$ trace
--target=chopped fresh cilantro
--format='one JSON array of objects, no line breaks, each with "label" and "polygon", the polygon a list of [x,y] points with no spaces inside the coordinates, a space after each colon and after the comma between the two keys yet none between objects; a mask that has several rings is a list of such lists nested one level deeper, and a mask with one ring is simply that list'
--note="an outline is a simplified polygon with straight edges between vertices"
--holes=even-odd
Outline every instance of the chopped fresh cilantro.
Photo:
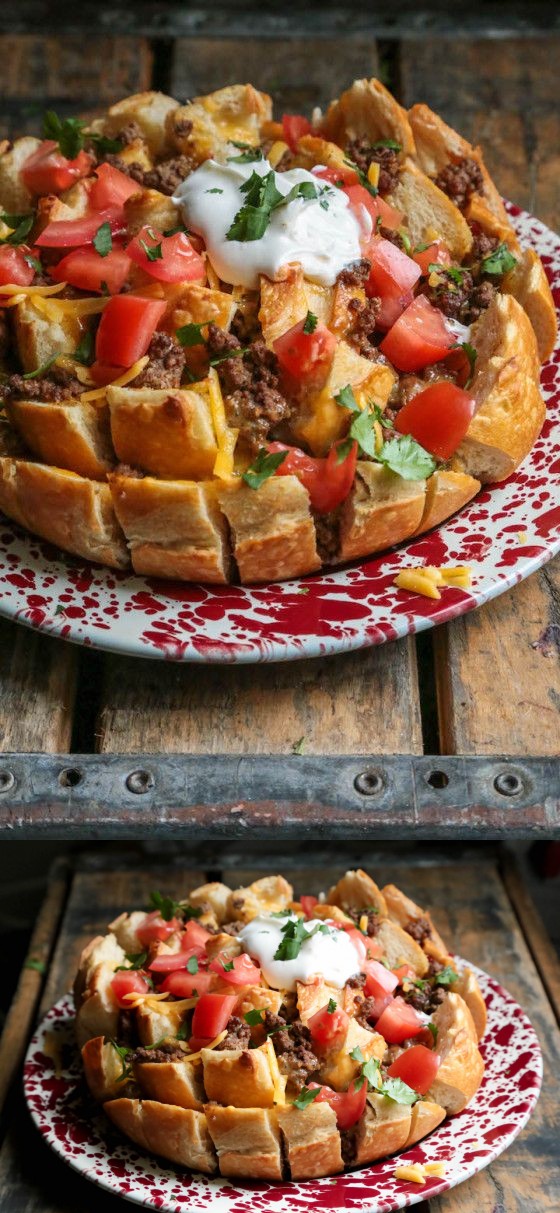
[{"label": "chopped fresh cilantro", "polygon": [[159,259],[163,259],[162,245],[161,241],[150,246],[141,238],[139,242],[149,261],[153,262]]},{"label": "chopped fresh cilantro", "polygon": [[[186,1019],[179,1029],[176,1035],[175,1039],[179,1041],[183,1041],[187,1039],[189,1035],[188,1021]],[[193,992],[196,993],[196,991]]]},{"label": "chopped fresh cilantro", "polygon": [[502,242],[498,246],[491,254],[481,260],[481,270],[487,274],[500,276],[511,271],[517,263],[517,260],[510,251],[506,243]]},{"label": "chopped fresh cilantro", "polygon": [[429,263],[428,268],[429,272],[442,275],[457,285],[461,285],[464,275],[469,271],[459,266],[444,266],[439,263]]},{"label": "chopped fresh cilantro", "polygon": [[329,934],[329,927],[325,924],[319,923],[310,931],[306,930],[304,918],[289,919],[281,929],[284,937],[274,954],[274,960],[292,960],[298,956],[303,943],[318,933]]},{"label": "chopped fresh cilantro", "polygon": [[404,435],[396,439],[385,442],[376,458],[389,469],[407,480],[425,479],[433,473],[436,467],[436,459],[409,435]]},{"label": "chopped fresh cilantro", "polygon": [[350,158],[345,158],[344,163],[355,172],[361,185],[374,197],[376,197],[379,191],[369,180],[366,173],[364,173]]},{"label": "chopped fresh cilantro", "polygon": [[175,331],[175,335],[182,346],[187,347],[191,347],[205,343],[202,333],[202,328],[205,327],[204,323],[196,323],[192,322],[184,325]]},{"label": "chopped fresh cilantro", "polygon": [[308,311],[303,325],[303,332],[308,335],[314,333],[316,329],[318,321],[317,316],[310,311]]},{"label": "chopped fresh cilantro", "polygon": [[213,187],[213,188],[205,190],[205,193],[210,194],[223,194],[223,189],[222,189],[218,187]]},{"label": "chopped fresh cilantro", "polygon": [[128,963],[117,967],[116,971],[123,971],[139,970],[143,969],[148,957],[148,951],[142,951],[144,952],[136,953],[126,954],[126,959]]},{"label": "chopped fresh cilantro", "polygon": [[403,1081],[399,1078],[386,1077],[378,1091],[382,1094],[400,1105],[413,1105],[419,1098],[419,1094]]},{"label": "chopped fresh cilantro", "polygon": [[402,150],[402,145],[396,141],[388,138],[375,141],[371,146],[372,150],[376,150],[380,148],[387,148],[399,152]]},{"label": "chopped fresh cilantro", "polygon": [[53,355],[50,359],[35,370],[34,371],[23,374],[22,378],[26,380],[36,379],[41,377],[46,374],[51,367],[57,360],[61,356],[60,352]]},{"label": "chopped fresh cilantro", "polygon": [[254,1009],[244,1013],[244,1021],[251,1026],[256,1026],[264,1024],[265,1014],[264,1009]]},{"label": "chopped fresh cilantro", "polygon": [[305,181],[295,184],[286,196],[282,195],[276,187],[274,170],[262,175],[255,172],[239,187],[245,196],[245,203],[236,214],[232,223],[226,234],[228,240],[247,242],[261,239],[268,227],[272,214],[278,207],[287,205],[298,197],[304,200],[317,199],[324,191],[312,182]]},{"label": "chopped fresh cilantro", "polygon": [[222,960],[222,967],[225,972],[229,972],[233,971],[234,967],[233,961],[226,962]]},{"label": "chopped fresh cilantro", "polygon": [[[35,216],[31,213],[19,214],[1,213],[0,220],[13,230],[7,235],[0,238],[0,243],[16,246],[24,243],[33,225]],[[39,269],[41,269],[40,262]]]},{"label": "chopped fresh cilantro", "polygon": [[232,358],[239,357],[243,357],[248,351],[250,347],[242,347],[226,350],[223,352],[210,359],[210,366],[214,367]]},{"label": "chopped fresh cilantro", "polygon": [[239,141],[232,140],[232,145],[241,150],[241,154],[237,156],[228,157],[228,162],[237,163],[249,163],[262,160],[263,154],[260,147],[256,147],[248,143]]},{"label": "chopped fresh cilantro", "polygon": [[408,255],[412,255],[412,247],[410,238],[408,234],[403,227],[398,229],[398,233],[401,239],[402,244],[405,251]]},{"label": "chopped fresh cilantro", "polygon": [[257,489],[275,473],[288,454],[288,450],[269,453],[265,448],[261,448],[258,453],[256,458],[252,464],[243,475],[243,480],[253,489]]},{"label": "chopped fresh cilantro", "polygon": [[457,348],[462,348],[469,362],[469,374],[464,386],[466,390],[472,383],[474,376],[476,360],[477,360],[477,349],[468,342],[461,342]]},{"label": "chopped fresh cilantro", "polygon": [[414,247],[413,252],[418,253],[425,251],[431,246],[430,242],[421,242]]},{"label": "chopped fresh cilantro", "polygon": [[34,269],[36,273],[42,273],[42,266],[40,261],[29,253],[24,253],[24,259],[29,266]]},{"label": "chopped fresh cilantro", "polygon": [[351,411],[356,413],[361,411],[355,397],[352,387],[348,384],[337,393],[334,398],[341,406]]},{"label": "chopped fresh cilantro", "polygon": [[347,459],[354,447],[354,438],[349,437],[337,444],[336,453],[336,464],[339,465]]},{"label": "chopped fresh cilantro", "polygon": [[438,1034],[438,1029],[436,1025],[432,1022],[431,1022],[426,1025],[432,1036],[434,1047],[437,1042]]},{"label": "chopped fresh cilantro", "polygon": [[315,1088],[303,1087],[294,1101],[293,1106],[301,1110],[303,1110],[309,1106],[319,1095],[322,1089],[323,1088],[319,1086]]},{"label": "chopped fresh cilantro", "polygon": [[114,1039],[110,1039],[109,1043],[113,1048],[117,1054],[122,1064],[122,1070],[117,1079],[118,1083],[126,1081],[132,1077],[132,1066],[129,1059],[133,1051],[131,1048],[124,1046],[119,1046]]},{"label": "chopped fresh cilantro", "polygon": [[93,330],[86,330],[81,339],[73,354],[74,360],[85,366],[89,366],[93,362],[95,346],[95,336]]},{"label": "chopped fresh cilantro", "polygon": [[97,252],[102,257],[106,257],[112,250],[112,237],[111,228],[109,222],[104,222],[99,227],[93,239],[93,245]]},{"label": "chopped fresh cilantro", "polygon": [[350,427],[349,436],[354,440],[358,442],[359,446],[363,452],[372,458],[376,458],[376,445],[375,416],[366,407],[355,416]]},{"label": "chopped fresh cilantro", "polygon": [[122,140],[109,138],[96,132],[86,132],[87,123],[77,118],[61,119],[53,110],[49,110],[44,114],[43,125],[43,133],[45,138],[54,140],[58,145],[62,154],[70,160],[75,159],[84,146],[86,142],[93,144],[99,153],[115,153],[121,151],[123,146]]},{"label": "chopped fresh cilantro", "polygon": [[445,966],[442,970],[435,975],[435,984],[441,986],[447,986],[458,980],[458,975],[451,966]]},{"label": "chopped fresh cilantro", "polygon": [[333,1014],[337,1009],[337,1003],[335,999],[331,998],[328,1003],[327,1010],[328,1014]]},{"label": "chopped fresh cilantro", "polygon": [[155,891],[150,894],[150,908],[159,912],[164,921],[169,921],[175,917],[184,919],[197,918],[201,916],[202,910],[197,907],[191,907],[187,904],[178,902]]}]

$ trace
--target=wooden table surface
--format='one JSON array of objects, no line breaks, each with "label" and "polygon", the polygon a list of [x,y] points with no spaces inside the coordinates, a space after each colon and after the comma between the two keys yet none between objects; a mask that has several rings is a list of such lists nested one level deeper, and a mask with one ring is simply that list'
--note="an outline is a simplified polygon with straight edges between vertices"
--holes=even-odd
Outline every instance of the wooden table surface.
[{"label": "wooden table surface", "polygon": [[[453,862],[436,856],[408,861],[362,849],[353,855],[349,848],[336,861],[316,856],[314,867],[307,858],[281,855],[259,861],[259,869],[245,867],[242,854],[231,852],[229,861],[213,860],[212,879],[223,879],[235,887],[269,871],[284,870],[298,891],[317,892],[327,887],[343,867],[360,862],[381,881],[394,881],[421,904],[433,907],[436,924],[451,948],[493,974],[523,1006],[537,1031],[544,1055],[545,1083],[532,1119],[504,1156],[459,1188],[417,1206],[419,1213],[556,1213],[558,1206],[558,1139],[560,1120],[558,1099],[560,986],[559,964],[515,871],[486,849]],[[0,1207],[3,1213],[124,1213],[121,1199],[104,1194],[69,1170],[44,1146],[30,1121],[21,1099],[19,1066],[36,1013],[43,1014],[70,986],[82,946],[122,909],[145,904],[153,888],[178,896],[208,877],[208,870],[191,871],[179,860],[153,866],[133,856],[129,861],[93,853],[78,860],[75,872],[60,864],[53,872],[43,910],[29,948],[29,957],[44,964],[45,977],[35,968],[24,968],[0,1045],[0,1102],[6,1133],[0,1149]],[[9,1092],[10,1081],[16,1077],[15,1087]]]},{"label": "wooden table surface", "polygon": [[[304,736],[306,755],[465,755],[558,756],[560,731],[560,564],[557,560],[499,599],[430,633],[355,654],[283,665],[211,669],[94,654],[0,621],[0,749],[4,752],[163,754],[291,755],[293,745]],[[405,104],[424,99],[472,140],[482,143],[493,176],[504,193],[554,227],[560,218],[559,12],[546,4],[483,6],[479,22],[449,14],[447,5],[379,6],[379,16],[326,2],[319,30],[311,17],[287,16],[273,5],[218,6],[217,10],[173,4],[102,5],[60,3],[50,25],[37,25],[46,8],[39,0],[23,0],[3,14],[0,53],[3,69],[0,135],[35,129],[47,104],[67,114],[110,103],[123,94],[156,86],[182,97],[213,89],[236,77],[273,92],[280,108],[301,109],[329,99],[357,76],[379,73]],[[541,816],[533,825],[546,831],[551,822]],[[306,20],[315,40],[301,36]]]}]

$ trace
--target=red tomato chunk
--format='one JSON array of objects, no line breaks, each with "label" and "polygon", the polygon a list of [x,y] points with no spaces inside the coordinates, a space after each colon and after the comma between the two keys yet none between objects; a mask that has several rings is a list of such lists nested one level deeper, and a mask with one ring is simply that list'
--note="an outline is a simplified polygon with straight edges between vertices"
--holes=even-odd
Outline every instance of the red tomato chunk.
[{"label": "red tomato chunk", "polygon": [[466,434],[475,411],[476,405],[474,397],[451,382],[443,380],[430,386],[416,395],[398,412],[394,426],[401,434],[410,434],[422,446],[437,458],[444,460],[451,458]]}]

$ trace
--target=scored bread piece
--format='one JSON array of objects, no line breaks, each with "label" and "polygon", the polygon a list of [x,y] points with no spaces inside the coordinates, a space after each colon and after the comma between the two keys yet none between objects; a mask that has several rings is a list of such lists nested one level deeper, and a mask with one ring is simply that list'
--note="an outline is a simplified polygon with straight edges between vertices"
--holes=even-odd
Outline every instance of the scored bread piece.
[{"label": "scored bread piece", "polygon": [[496,294],[489,307],[472,328],[471,341],[477,352],[473,382],[469,390],[476,400],[476,411],[465,437],[460,444],[452,462],[453,469],[468,473],[484,483],[501,481],[511,474],[531,449],[541,430],[545,416],[545,406],[539,385],[539,360],[535,335],[526,312],[512,295]]},{"label": "scored bread piece", "polygon": [[398,143],[404,155],[414,154],[415,147],[413,134],[407,113],[382,83],[376,78],[355,80],[338,99],[331,102],[321,123],[321,129],[327,137],[344,146],[347,141],[364,137],[370,144],[381,140],[390,139]]},{"label": "scored bread piece", "polygon": [[373,462],[359,461],[357,465],[356,479],[351,493],[342,506],[340,522],[340,543],[337,559],[338,563],[366,555],[398,543],[412,535],[420,524],[423,515],[426,491],[426,480],[406,480],[382,465]]},{"label": "scored bread piece", "polygon": [[419,976],[423,977],[428,971],[429,963],[424,952],[418,943],[404,930],[396,923],[387,918],[382,920],[376,932],[375,939],[382,947],[384,956],[392,970],[398,968],[403,964],[411,965]]},{"label": "scored bread piece", "polygon": [[86,1079],[89,1088],[94,1098],[98,1102],[103,1103],[108,1100],[129,1095],[131,1085],[124,1076],[124,1064],[116,1048],[112,1043],[105,1041],[103,1036],[97,1036],[86,1041],[81,1051],[82,1060]]},{"label": "scored bread piece", "polygon": [[223,584],[229,581],[231,566],[226,526],[217,504],[216,487],[213,482],[165,481],[149,477],[138,478],[118,472],[108,476],[115,511],[129,544],[132,563],[136,572],[159,577]]},{"label": "scored bread piece", "polygon": [[73,988],[73,993],[76,1010],[75,1029],[79,1047],[83,1047],[92,1037],[115,1037],[117,1032],[120,1012],[116,998],[111,987],[111,983],[118,965],[124,964],[126,960],[125,952],[112,935],[94,938],[82,951]]},{"label": "scored bread piece", "polygon": [[63,354],[72,355],[79,344],[83,331],[79,316],[66,312],[56,318],[44,315],[33,303],[33,297],[29,296],[12,309],[15,340],[19,357],[26,373],[33,372],[44,366],[57,356]]},{"label": "scored bread piece", "polygon": [[421,534],[435,526],[457,512],[474,497],[481,487],[480,481],[466,473],[442,469],[434,472],[426,481],[426,493],[423,514],[415,534]]},{"label": "scored bread piece", "polygon": [[168,131],[175,147],[181,152],[192,157],[198,164],[210,157],[219,159],[227,153],[227,144],[233,141],[248,143],[254,146],[260,142],[261,126],[272,117],[272,100],[268,95],[255,89],[251,84],[226,86],[209,94],[197,97],[174,110],[167,120]]},{"label": "scored bread piece", "polygon": [[3,140],[0,144],[0,211],[5,214],[19,214],[29,212],[33,204],[33,196],[26,186],[21,175],[21,169],[30,156],[39,148],[41,140],[32,136],[24,136],[14,141],[12,146],[8,140]]},{"label": "scored bread piece", "polygon": [[472,234],[466,221],[458,208],[436,184],[409,158],[406,162],[397,184],[390,197],[391,203],[405,213],[412,246],[428,243],[439,237],[448,248],[453,258],[461,262],[472,246]]},{"label": "scored bread piece", "polygon": [[277,1110],[277,1117],[285,1149],[290,1176],[293,1180],[314,1178],[336,1174],[344,1169],[344,1163],[341,1151],[341,1138],[337,1128],[335,1111],[326,1103],[313,1103],[303,1110],[293,1107],[282,1107]]},{"label": "scored bread piece", "polygon": [[437,1031],[437,1051],[442,1059],[435,1079],[427,1094],[429,1098],[442,1106],[450,1114],[457,1114],[467,1105],[480,1086],[484,1072],[484,1064],[478,1048],[478,1039],[475,1025],[468,1007],[460,995],[450,992],[431,1017]]},{"label": "scored bread piece", "polygon": [[217,1167],[216,1158],[204,1113],[154,1101],[123,1098],[107,1102],[104,1106],[105,1111],[113,1123],[139,1146],[180,1165],[212,1175],[216,1173]]},{"label": "scored bread piece", "polygon": [[71,554],[115,568],[127,568],[130,564],[125,541],[115,515],[110,491],[107,485],[77,475],[71,471],[16,458],[0,457],[0,511],[32,532]]},{"label": "scored bread piece", "polygon": [[5,405],[6,414],[32,453],[39,459],[48,464],[72,471],[83,477],[96,480],[105,480],[107,471],[115,465],[114,453],[110,437],[108,411],[104,404],[82,402],[78,399],[52,403],[40,402],[33,400],[8,400]]},{"label": "scored bread piece", "polygon": [[205,910],[209,907],[213,913],[219,926],[228,921],[227,912],[231,889],[223,883],[218,881],[211,881],[190,892],[188,898],[189,905]]},{"label": "scored bread piece", "polygon": [[240,920],[246,923],[258,915],[276,913],[287,910],[293,898],[293,888],[282,875],[270,875],[254,881],[251,885],[235,889],[230,892],[227,907],[228,918],[232,920]]},{"label": "scored bread piece", "polygon": [[311,515],[307,491],[294,475],[272,476],[255,490],[243,485],[224,486],[218,490],[219,502],[230,527],[234,555],[242,582],[247,583],[286,579],[317,571],[322,565],[317,549],[315,529]]},{"label": "scored bread piece", "polygon": [[382,407],[386,403],[397,377],[392,367],[387,362],[373,362],[363,356],[347,341],[340,339],[337,343],[327,379],[321,390],[303,402],[300,416],[291,423],[294,433],[317,457],[326,455],[333,443],[347,433],[350,416],[348,409],[343,407],[336,398],[343,388],[350,386],[362,408],[368,400],[373,400]]},{"label": "scored bread piece", "polygon": [[483,1037],[486,1030],[487,1020],[486,1004],[475,976],[470,969],[465,968],[458,976],[452,987],[453,992],[459,995],[467,1005],[472,1017],[479,1041]]},{"label": "scored bread piece", "polygon": [[505,277],[501,285],[501,290],[514,296],[524,309],[530,320],[536,336],[540,360],[544,362],[550,358],[554,350],[558,333],[557,315],[553,297],[541,260],[533,249],[526,249],[521,254],[516,265]]},{"label": "scored bread piece", "polygon": [[411,1107],[411,1121],[409,1134],[404,1144],[404,1150],[409,1148],[424,1137],[432,1132],[445,1118],[446,1113],[443,1107],[427,1098],[423,1098]]},{"label": "scored bread piece", "polygon": [[408,1138],[411,1125],[411,1108],[376,1092],[370,1092],[367,1097],[366,1108],[357,1126],[355,1142],[355,1153],[352,1161],[354,1165],[368,1163],[394,1153],[403,1148]]},{"label": "scored bread piece", "polygon": [[146,91],[141,93],[134,94],[114,104],[108,109],[103,122],[103,130],[106,135],[116,137],[128,124],[133,123],[139,128],[152,155],[160,157],[171,151],[171,145],[167,130],[168,120],[179,107],[179,103],[173,98],[157,91]]},{"label": "scored bread piece", "polygon": [[111,436],[116,455],[121,462],[163,479],[182,480],[202,480],[211,478],[218,450],[214,431],[207,380],[193,387],[161,389],[108,387],[106,393],[110,411]]},{"label": "scored bread piece", "polygon": [[134,1062],[134,1076],[142,1092],[142,1096],[160,1102],[194,1110],[201,1110],[206,1099],[206,1095],[202,1078],[202,1067],[199,1063],[190,1061],[187,1056],[184,1060],[177,1060],[165,1062]]},{"label": "scored bread piece", "polygon": [[383,894],[371,877],[362,869],[348,870],[330,890],[327,894],[327,903],[335,905],[347,912],[358,910],[374,909],[382,917],[387,916],[387,907]]},{"label": "scored bread piece", "polygon": [[201,1050],[204,1086],[208,1100],[229,1104],[244,1108],[271,1108],[275,1101],[275,1084],[271,1070],[268,1046],[255,1049],[226,1049],[214,1050],[205,1048]]},{"label": "scored bread piece", "polygon": [[373,1059],[381,1061],[386,1049],[386,1043],[383,1037],[372,1029],[365,1028],[354,1018],[349,1018],[346,1036],[342,1045],[334,1051],[330,1051],[322,1062],[320,1069],[320,1080],[337,1091],[346,1091],[350,1083],[359,1076],[362,1063],[350,1055],[358,1048],[366,1061]]},{"label": "scored bread piece", "polygon": [[215,1103],[207,1103],[205,1107],[208,1129],[218,1156],[219,1168],[221,1175],[233,1177],[249,1177],[253,1179],[281,1179],[283,1175],[280,1135],[276,1109],[222,1107]]},{"label": "scored bread piece", "polygon": [[473,159],[479,166],[483,180],[483,195],[491,211],[505,223],[509,225],[508,216],[501,198],[486,168],[480,147],[474,147],[465,139],[449,126],[425,104],[416,104],[407,112],[414,137],[416,148],[415,156],[424,172],[430,176],[435,176],[450,163],[457,163],[464,158]]},{"label": "scored bread piece", "polygon": [[429,911],[425,911],[393,884],[388,884],[382,890],[386,903],[389,917],[405,930],[410,926],[423,926],[426,937],[435,944],[439,951],[445,955],[449,952],[443,940],[435,927]]}]

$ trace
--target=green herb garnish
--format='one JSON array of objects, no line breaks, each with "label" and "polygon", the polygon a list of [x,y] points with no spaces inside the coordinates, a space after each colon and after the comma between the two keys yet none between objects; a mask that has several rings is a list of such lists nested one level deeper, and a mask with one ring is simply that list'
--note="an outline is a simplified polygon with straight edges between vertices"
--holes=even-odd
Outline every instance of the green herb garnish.
[{"label": "green herb garnish", "polygon": [[190,322],[184,325],[175,331],[175,335],[182,346],[187,347],[192,347],[198,345],[205,344],[205,340],[202,335],[202,329],[207,322],[199,323]]},{"label": "green herb garnish", "polygon": [[286,458],[288,451],[268,452],[265,448],[261,448],[258,453],[253,463],[241,477],[249,487],[253,489],[258,489],[267,480],[274,475],[277,469]]},{"label": "green herb garnish", "polygon": [[187,904],[174,901],[172,898],[166,897],[157,891],[150,893],[150,906],[159,912],[164,921],[170,921],[176,917],[185,920],[192,918],[199,918],[203,911],[197,907],[192,907]]},{"label": "green herb garnish", "polygon": [[264,1024],[265,1020],[265,1014],[264,1009],[256,1009],[248,1011],[244,1015],[245,1022],[251,1026],[258,1026]]},{"label": "green herb garnish", "polygon": [[445,966],[442,970],[435,975],[435,984],[441,986],[447,986],[458,980],[458,975],[451,966]]},{"label": "green herb garnish", "polygon": [[39,378],[46,374],[61,355],[61,352],[57,353],[34,371],[23,374],[22,378],[25,380],[30,380]]},{"label": "green herb garnish", "polygon": [[249,163],[262,160],[263,156],[261,148],[242,141],[231,140],[230,142],[242,152],[237,156],[228,157],[228,162],[235,163]]},{"label": "green herb garnish", "polygon": [[331,998],[327,1006],[327,1010],[328,1014],[333,1014],[337,1009],[337,1003],[335,999]]},{"label": "green herb garnish", "polygon": [[374,150],[381,148],[388,148],[397,152],[402,151],[402,145],[392,139],[389,138],[385,139],[381,139],[376,141],[371,145],[371,149]]},{"label": "green herb garnish", "polygon": [[70,160],[75,159],[84,147],[86,142],[91,142],[99,153],[115,153],[121,151],[123,146],[122,140],[109,138],[96,132],[84,132],[87,125],[85,121],[75,118],[62,119],[52,110],[47,110],[44,116],[43,123],[43,133],[45,138],[54,140],[58,145],[63,155]]},{"label": "green herb garnish", "polygon": [[485,273],[491,275],[502,275],[511,271],[517,263],[517,260],[510,251],[506,243],[502,241],[492,253],[481,260],[481,270]]},{"label": "green herb garnish", "polygon": [[132,1066],[129,1059],[134,1050],[125,1046],[119,1046],[114,1039],[110,1039],[109,1043],[113,1048],[117,1054],[122,1064],[122,1070],[120,1074],[117,1078],[118,1083],[126,1081],[132,1077]]},{"label": "green herb garnish", "polygon": [[319,1086],[315,1088],[303,1087],[294,1101],[293,1106],[301,1110],[303,1110],[309,1106],[319,1095],[323,1087]]},{"label": "green herb garnish", "polygon": [[86,330],[81,339],[73,354],[74,360],[85,366],[89,366],[93,362],[95,346],[95,336],[92,330]]},{"label": "green herb garnish", "polygon": [[315,331],[317,326],[318,320],[317,316],[310,311],[308,311],[303,325],[303,332],[307,335],[313,334]]},{"label": "green herb garnish", "polygon": [[[0,243],[15,246],[20,245],[24,243],[33,225],[35,217],[33,213],[15,214],[1,213],[0,220],[13,230],[6,236],[0,238]],[[42,266],[38,262],[40,271]]]},{"label": "green herb garnish", "polygon": [[143,951],[143,952],[131,954],[126,954],[126,959],[128,963],[117,967],[116,971],[122,971],[141,970],[143,969],[148,958],[148,951]]},{"label": "green herb garnish", "polygon": [[304,917],[289,919],[281,929],[283,938],[274,954],[274,960],[292,960],[298,956],[303,943],[318,933],[329,934],[329,927],[325,924],[319,923],[310,931],[306,930]]},{"label": "green herb garnish", "polygon": [[188,959],[186,967],[188,973],[192,975],[196,974],[199,970],[198,960],[196,956],[193,956]]},{"label": "green herb garnish", "polygon": [[24,969],[33,970],[43,974],[48,970],[45,962],[33,957],[29,957],[25,962],[23,966]]},{"label": "green herb garnish", "polygon": [[93,246],[101,257],[106,257],[112,250],[112,237],[111,228],[109,222],[104,222],[99,227],[93,239]]}]

